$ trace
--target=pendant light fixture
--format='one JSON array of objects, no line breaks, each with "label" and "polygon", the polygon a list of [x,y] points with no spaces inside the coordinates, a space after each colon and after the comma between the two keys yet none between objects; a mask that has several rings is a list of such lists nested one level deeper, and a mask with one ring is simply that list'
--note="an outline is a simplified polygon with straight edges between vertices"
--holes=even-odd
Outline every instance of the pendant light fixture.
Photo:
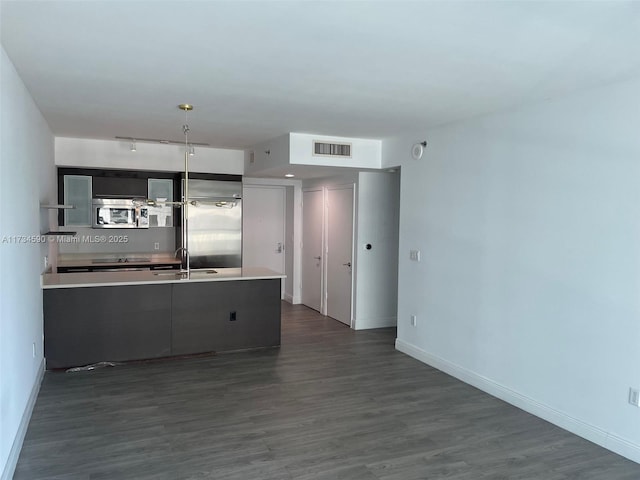
[{"label": "pendant light fixture", "polygon": [[182,203],[182,219],[181,226],[182,234],[181,236],[182,244],[179,250],[182,252],[182,271],[188,276],[190,272],[190,262],[188,246],[188,221],[189,199],[189,167],[188,163],[190,154],[190,148],[188,138],[189,129],[188,122],[188,112],[193,110],[193,105],[184,103],[177,106],[185,112],[185,122],[183,126],[184,142],[184,183]]}]

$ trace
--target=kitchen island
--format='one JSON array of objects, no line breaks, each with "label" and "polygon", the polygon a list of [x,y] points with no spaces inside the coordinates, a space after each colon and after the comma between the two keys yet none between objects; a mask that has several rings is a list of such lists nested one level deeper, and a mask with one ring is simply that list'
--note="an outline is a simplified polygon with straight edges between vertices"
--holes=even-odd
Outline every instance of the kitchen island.
[{"label": "kitchen island", "polygon": [[174,271],[132,271],[57,273],[47,273],[42,276],[44,309],[45,355],[48,369],[65,368],[90,364],[102,361],[116,362],[276,346],[280,345],[280,302],[282,274],[263,268],[217,268],[191,271],[188,277]]}]

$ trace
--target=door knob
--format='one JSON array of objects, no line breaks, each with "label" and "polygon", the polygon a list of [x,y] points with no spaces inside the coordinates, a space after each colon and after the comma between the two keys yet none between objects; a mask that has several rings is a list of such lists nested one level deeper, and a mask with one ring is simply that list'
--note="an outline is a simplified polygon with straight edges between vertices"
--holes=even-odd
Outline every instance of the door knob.
[{"label": "door knob", "polygon": [[351,266],[351,262],[346,263],[342,264],[344,266],[352,267]]}]

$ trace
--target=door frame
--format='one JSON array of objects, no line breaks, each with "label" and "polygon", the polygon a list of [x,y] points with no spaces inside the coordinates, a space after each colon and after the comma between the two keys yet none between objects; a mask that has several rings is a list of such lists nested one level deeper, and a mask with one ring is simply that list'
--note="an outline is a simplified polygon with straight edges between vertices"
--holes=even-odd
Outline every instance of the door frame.
[{"label": "door frame", "polygon": [[350,328],[354,329],[354,297],[355,273],[357,270],[357,261],[355,253],[356,239],[357,233],[356,229],[357,193],[357,183],[342,184],[323,186],[325,206],[323,231],[324,255],[323,266],[324,270],[323,293],[323,303],[324,310],[323,315],[327,315],[328,295],[328,290],[327,286],[328,280],[327,276],[328,268],[329,249],[328,242],[328,234],[330,219],[329,190],[338,190],[351,189],[352,197],[352,204],[351,221],[352,225],[351,248],[351,254],[350,313],[349,324]]},{"label": "door frame", "polygon": [[[320,245],[321,243],[320,253],[322,257],[320,264],[320,313],[326,316],[326,284],[325,280],[326,272],[326,225],[327,217],[326,213],[327,197],[326,187],[319,186],[315,187],[302,188],[302,211],[304,214],[304,194],[307,192],[320,192],[322,197],[321,216],[320,222],[321,228],[321,232]],[[303,267],[304,245],[305,230],[306,220],[303,213],[302,220],[301,245],[301,270],[300,281],[301,299],[302,297],[302,280],[304,277]]]}]

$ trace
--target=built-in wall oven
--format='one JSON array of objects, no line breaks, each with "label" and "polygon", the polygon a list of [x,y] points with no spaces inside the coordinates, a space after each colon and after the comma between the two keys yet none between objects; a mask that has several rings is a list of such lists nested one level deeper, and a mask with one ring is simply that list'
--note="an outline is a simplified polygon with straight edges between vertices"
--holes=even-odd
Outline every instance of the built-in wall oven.
[{"label": "built-in wall oven", "polygon": [[92,204],[93,228],[149,228],[148,209],[144,199],[102,198],[93,198]]}]

